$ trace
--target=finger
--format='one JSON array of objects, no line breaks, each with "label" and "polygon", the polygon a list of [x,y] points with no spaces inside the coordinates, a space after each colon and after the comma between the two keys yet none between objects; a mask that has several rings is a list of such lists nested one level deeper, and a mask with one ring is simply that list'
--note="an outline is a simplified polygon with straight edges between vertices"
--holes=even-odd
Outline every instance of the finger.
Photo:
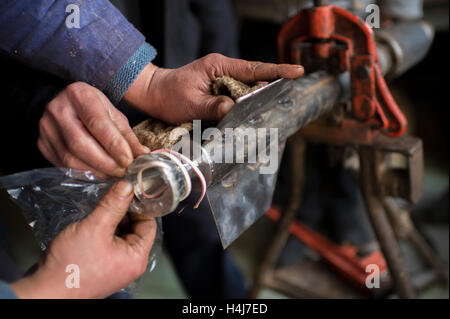
[{"label": "finger", "polygon": [[122,135],[123,135],[129,144],[131,148],[134,157],[145,154],[150,153],[151,150],[147,147],[141,144],[136,136],[130,127],[121,130]]},{"label": "finger", "polygon": [[119,224],[125,216],[133,196],[133,188],[130,182],[122,180],[114,184],[104,197],[100,201],[94,211],[90,214],[86,220],[86,222],[95,224],[101,231],[110,236],[114,235],[115,231]]},{"label": "finger", "polygon": [[90,170],[95,174],[101,177],[107,176],[97,171],[74,156],[73,156],[65,146],[63,141],[59,137],[59,133],[53,124],[48,124],[52,121],[48,118],[45,122],[41,121],[40,124],[40,136],[38,140],[38,147],[46,152],[49,156],[51,160],[51,163],[57,167],[63,167],[76,169],[83,170]]},{"label": "finger", "polygon": [[154,241],[156,233],[156,227],[157,229],[156,223],[154,219],[148,219],[146,220],[141,220],[135,223],[131,227],[132,233],[125,236],[125,241],[130,245],[138,245],[144,249],[145,254],[148,254],[150,251]]},{"label": "finger", "polygon": [[225,116],[231,109],[235,105],[234,101],[230,98],[226,96],[206,96],[204,102],[200,105],[204,105],[201,110],[197,111],[196,117],[202,120],[213,121],[219,120]]},{"label": "finger", "polygon": [[41,133],[38,139],[37,144],[38,148],[44,157],[52,164],[56,167],[63,167],[62,163],[51,146],[48,142],[46,138]]},{"label": "finger", "polygon": [[133,212],[129,212],[129,215],[128,213],[130,223],[136,223],[140,221],[142,221],[153,220],[154,218],[148,216],[140,213]]},{"label": "finger", "polygon": [[84,104],[80,105],[81,111],[78,115],[88,130],[97,140],[103,147],[106,151],[118,164],[124,168],[128,167],[134,159],[132,151],[126,139],[122,135],[112,120],[111,115],[109,110],[114,108],[107,98],[96,92],[98,99],[97,98],[98,103],[102,103],[102,107],[92,107],[92,105],[86,105]]},{"label": "finger", "polygon": [[[92,167],[95,171],[104,173],[101,175],[107,175],[121,177],[125,174],[125,168],[119,166],[115,161],[102,147],[90,133],[86,129],[81,121],[73,114],[66,112],[59,113],[58,121],[52,116],[53,125],[49,125],[50,135],[57,136],[61,133],[64,138],[64,144],[66,149],[75,157],[86,163],[86,166]],[[59,126],[59,130],[55,128]],[[63,164],[67,164],[64,160]],[[76,167],[68,166],[74,168]]]},{"label": "finger", "polygon": [[101,171],[89,165],[80,159],[76,156],[65,146],[65,142],[60,139],[60,132],[57,128],[56,124],[52,122],[54,120],[50,118],[46,122],[40,123],[41,134],[46,137],[49,147],[51,147],[58,158],[56,162],[51,164],[53,164],[58,167],[64,167],[81,170],[90,171],[95,175],[101,178],[106,178],[107,175]]},{"label": "finger", "polygon": [[108,175],[98,170],[87,164],[75,156],[65,147],[63,143],[55,143],[57,151],[57,154],[61,154],[60,159],[62,164],[57,166],[63,168],[69,168],[84,171],[89,171],[99,178],[103,179],[107,179]]},{"label": "finger", "polygon": [[280,64],[266,63],[242,60],[240,59],[224,58],[222,64],[223,75],[228,75],[243,82],[252,83],[259,81],[271,81],[280,78],[297,78],[304,74],[304,69],[301,65]]},{"label": "finger", "polygon": [[122,115],[118,110],[113,111],[113,115],[112,119],[121,133],[128,143],[131,148],[134,157],[151,152],[149,148],[141,144],[131,128],[126,117]]}]

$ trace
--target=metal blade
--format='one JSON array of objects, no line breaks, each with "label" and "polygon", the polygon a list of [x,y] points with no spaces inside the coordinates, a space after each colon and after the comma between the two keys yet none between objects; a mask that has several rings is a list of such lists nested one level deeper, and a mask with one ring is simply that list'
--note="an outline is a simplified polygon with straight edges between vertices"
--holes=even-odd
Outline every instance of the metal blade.
[{"label": "metal blade", "polygon": [[[259,174],[258,164],[244,164],[237,167],[231,171],[223,180],[208,188],[207,197],[213,215],[223,248],[225,249],[267,211],[271,204],[277,178],[278,172],[271,174]],[[283,141],[279,148],[279,159],[278,163],[280,163],[285,144]]]}]

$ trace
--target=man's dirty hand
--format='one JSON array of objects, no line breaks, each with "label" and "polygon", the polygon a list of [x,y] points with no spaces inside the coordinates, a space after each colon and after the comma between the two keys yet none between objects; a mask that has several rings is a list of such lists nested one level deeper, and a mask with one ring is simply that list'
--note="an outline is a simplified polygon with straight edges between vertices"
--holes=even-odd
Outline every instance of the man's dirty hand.
[{"label": "man's dirty hand", "polygon": [[66,167],[83,170],[89,170],[100,177],[114,176],[119,177],[124,175],[126,169],[136,156],[149,152],[148,148],[141,145],[129,125],[127,118],[113,106],[106,96],[99,90],[85,83],[77,82],[70,85],[64,90],[47,105],[39,124],[40,135],[38,141],[38,146],[42,154],[54,165],[58,167]]},{"label": "man's dirty hand", "polygon": [[[19,298],[104,298],[125,287],[145,272],[150,251],[153,244],[156,232],[156,225],[155,220],[142,215],[127,214],[127,210],[133,197],[132,184],[125,181],[120,181],[112,186],[93,212],[81,221],[70,225],[53,240],[38,264],[34,273],[12,284],[13,289]],[[67,284],[68,276],[72,274],[66,270],[69,265],[77,267],[77,286],[73,287]],[[122,224],[120,237],[118,234],[118,228]],[[128,225],[124,230],[124,220]]]},{"label": "man's dirty hand", "polygon": [[248,84],[263,81],[270,81],[280,78],[298,78],[304,73],[303,67],[298,65],[277,64],[247,61],[238,59],[229,58],[219,54],[210,54],[178,69],[169,69],[159,68],[152,64],[147,65],[125,95],[125,99],[128,103],[153,117],[172,123],[180,123],[195,119],[208,120],[219,120],[233,107],[234,101],[226,96],[212,96],[211,91],[212,84],[216,78],[226,75]]}]

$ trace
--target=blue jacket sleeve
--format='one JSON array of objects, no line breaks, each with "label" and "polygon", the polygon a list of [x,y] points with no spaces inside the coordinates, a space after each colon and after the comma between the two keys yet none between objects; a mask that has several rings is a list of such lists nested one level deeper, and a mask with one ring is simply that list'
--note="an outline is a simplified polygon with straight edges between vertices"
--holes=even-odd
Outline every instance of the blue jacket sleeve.
[{"label": "blue jacket sleeve", "polygon": [[16,295],[7,283],[0,281],[0,299],[17,299],[17,297]]},{"label": "blue jacket sleeve", "polygon": [[[118,102],[144,66],[156,56],[156,52],[154,48],[144,42],[144,36],[133,27],[108,0],[0,0],[0,50],[37,69],[54,74],[68,81],[82,81],[90,84],[104,91],[114,102]],[[76,22],[77,14],[79,18],[79,29]],[[79,10],[74,11],[74,4]]]}]

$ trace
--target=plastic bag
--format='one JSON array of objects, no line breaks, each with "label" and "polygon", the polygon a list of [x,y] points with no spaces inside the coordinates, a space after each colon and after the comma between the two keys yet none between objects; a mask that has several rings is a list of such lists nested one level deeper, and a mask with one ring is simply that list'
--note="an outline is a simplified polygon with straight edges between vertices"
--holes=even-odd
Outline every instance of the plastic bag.
[{"label": "plastic bag", "polygon": [[[56,237],[64,228],[73,223],[81,220],[91,213],[108,190],[118,179],[105,180],[97,178],[91,172],[70,169],[50,168],[43,168],[0,177],[0,187],[5,188],[14,201],[21,207],[26,220],[33,229],[35,236],[43,250],[47,248],[52,239]],[[156,264],[157,258],[160,252],[162,243],[162,227],[161,218],[156,217],[157,231],[152,249],[149,255],[148,270],[152,271]],[[130,287],[136,286],[134,282]]]}]

